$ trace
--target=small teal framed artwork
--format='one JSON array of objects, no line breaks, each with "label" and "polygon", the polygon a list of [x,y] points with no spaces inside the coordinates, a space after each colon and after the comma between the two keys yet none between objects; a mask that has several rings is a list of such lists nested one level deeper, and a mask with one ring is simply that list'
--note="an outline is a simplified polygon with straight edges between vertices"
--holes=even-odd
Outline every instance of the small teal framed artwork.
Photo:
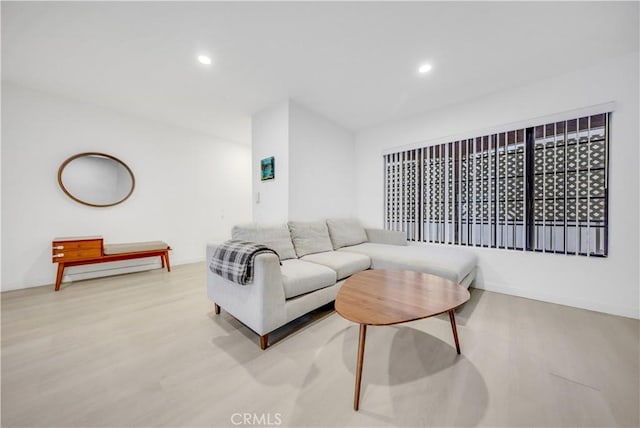
[{"label": "small teal framed artwork", "polygon": [[272,155],[272,157],[266,158],[261,160],[261,181],[264,181],[274,179],[275,175],[275,159]]}]

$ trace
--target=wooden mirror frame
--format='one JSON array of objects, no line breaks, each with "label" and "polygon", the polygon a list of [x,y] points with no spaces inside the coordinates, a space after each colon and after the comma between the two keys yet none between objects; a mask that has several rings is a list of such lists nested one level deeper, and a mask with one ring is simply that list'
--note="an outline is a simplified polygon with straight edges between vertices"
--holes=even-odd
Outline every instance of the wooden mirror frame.
[{"label": "wooden mirror frame", "polygon": [[[122,203],[130,197],[135,188],[135,177],[132,171],[127,164],[114,156],[98,152],[83,152],[70,157],[63,162],[59,168],[58,173],[58,182],[60,187],[69,198],[81,204],[88,206],[101,208],[114,206]],[[118,201],[108,204],[93,204],[79,199],[70,193],[63,183],[62,178],[62,174],[64,169],[69,163],[78,158],[84,157],[87,156],[101,156],[112,160],[124,166],[131,178],[131,188],[127,195]]]}]

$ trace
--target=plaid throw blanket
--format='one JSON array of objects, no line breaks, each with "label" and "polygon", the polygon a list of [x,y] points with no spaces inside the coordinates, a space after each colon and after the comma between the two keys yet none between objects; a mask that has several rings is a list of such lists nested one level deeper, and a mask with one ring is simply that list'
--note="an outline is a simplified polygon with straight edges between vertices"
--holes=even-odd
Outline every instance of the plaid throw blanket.
[{"label": "plaid throw blanket", "polygon": [[237,240],[229,240],[217,247],[210,262],[209,269],[214,273],[224,278],[241,285],[249,284],[253,282],[253,268],[255,256],[265,253],[273,253],[277,255],[275,251],[262,244],[252,242]]}]

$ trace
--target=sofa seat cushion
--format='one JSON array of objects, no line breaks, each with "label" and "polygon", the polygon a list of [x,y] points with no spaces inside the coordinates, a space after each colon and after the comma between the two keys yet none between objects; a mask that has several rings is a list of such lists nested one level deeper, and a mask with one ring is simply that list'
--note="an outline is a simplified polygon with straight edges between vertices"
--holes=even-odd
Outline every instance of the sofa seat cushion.
[{"label": "sofa seat cushion", "polygon": [[473,252],[443,245],[426,244],[402,246],[372,243],[365,243],[343,248],[337,251],[352,252],[369,256],[371,260],[371,269],[397,269],[417,271],[437,275],[459,283],[477,266],[477,257]]},{"label": "sofa seat cushion", "polygon": [[367,255],[350,252],[344,252],[330,251],[320,253],[312,254],[302,257],[301,260],[314,263],[325,266],[333,270],[337,273],[337,279],[340,280],[358,272],[368,269],[371,264],[371,260]]},{"label": "sofa seat cushion", "polygon": [[313,263],[296,259],[282,261],[281,269],[285,298],[287,299],[311,292],[335,284],[337,280],[336,272],[328,267]]}]

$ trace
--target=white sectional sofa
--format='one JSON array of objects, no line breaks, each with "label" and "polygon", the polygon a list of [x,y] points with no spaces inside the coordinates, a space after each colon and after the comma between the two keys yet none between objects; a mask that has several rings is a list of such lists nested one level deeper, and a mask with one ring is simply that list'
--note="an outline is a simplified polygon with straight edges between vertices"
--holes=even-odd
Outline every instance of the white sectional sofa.
[{"label": "white sectional sofa", "polygon": [[[261,243],[275,250],[278,254],[261,254],[255,257],[253,283],[243,286],[227,280],[207,270],[207,295],[214,303],[214,311],[218,315],[221,307],[259,335],[262,349],[267,347],[269,333],[295,319],[334,300],[341,285],[350,275],[368,269],[398,269],[419,271],[444,277],[469,288],[475,278],[477,259],[473,253],[454,247],[423,244],[408,245],[404,233],[377,229],[366,229],[355,219],[330,219],[325,221],[311,222],[293,222],[277,225],[266,225],[254,224],[235,226],[232,231],[232,238]],[[210,243],[207,247],[207,265],[211,260],[217,245]]]}]

